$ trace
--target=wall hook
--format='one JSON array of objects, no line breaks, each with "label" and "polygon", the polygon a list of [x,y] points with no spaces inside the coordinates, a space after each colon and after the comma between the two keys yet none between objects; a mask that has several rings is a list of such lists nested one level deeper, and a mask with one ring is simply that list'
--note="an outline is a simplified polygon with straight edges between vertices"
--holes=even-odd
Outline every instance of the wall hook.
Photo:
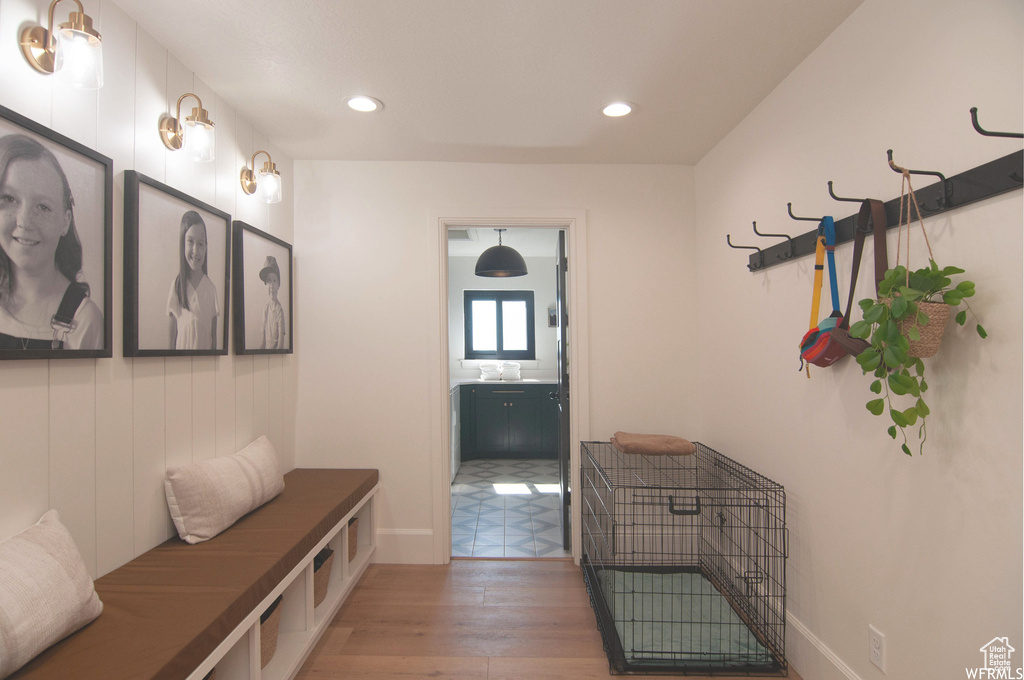
[{"label": "wall hook", "polygon": [[831,180],[827,182],[829,195],[835,200],[838,201],[842,201],[858,203],[863,203],[864,199],[856,198],[847,198],[838,196],[834,193],[833,188],[833,183]]},{"label": "wall hook", "polygon": [[973,126],[976,131],[982,135],[986,136],[1016,138],[1024,138],[1024,133],[995,132],[986,130],[981,127],[978,121],[977,113],[978,109],[977,107],[971,107],[970,112]]},{"label": "wall hook", "polygon": [[788,252],[784,252],[777,254],[777,258],[785,260],[793,257],[795,253],[795,245],[791,236],[784,234],[776,234],[759,232],[756,226],[756,221],[753,221],[753,230],[756,235],[763,237],[767,237],[784,238],[788,239],[789,245],[790,247]]},{"label": "wall hook", "polygon": [[904,173],[922,175],[931,175],[936,176],[942,181],[942,195],[937,199],[938,208],[930,208],[924,204],[919,205],[922,209],[931,212],[940,211],[948,207],[952,197],[952,185],[942,173],[936,171],[912,170],[904,168],[895,164],[893,160],[893,153],[891,148],[887,152],[888,164],[894,171],[900,174]]},{"label": "wall hook", "polygon": [[[859,203],[863,203],[867,199],[851,198],[841,197],[836,195],[833,190],[833,182],[828,180],[828,191],[833,200]],[[872,229],[862,229],[859,227],[856,228],[863,231],[866,233],[871,233]]]},{"label": "wall hook", "polygon": [[792,209],[792,202],[787,203],[787,209],[790,217],[795,220],[819,222],[824,218],[820,217],[800,217],[793,214]]},{"label": "wall hook", "polygon": [[731,243],[731,235],[727,234],[727,242],[730,247],[736,249],[750,249],[758,251],[758,262],[755,264],[748,264],[748,269],[752,272],[763,267],[764,263],[763,251],[759,247],[749,246],[735,245]]}]

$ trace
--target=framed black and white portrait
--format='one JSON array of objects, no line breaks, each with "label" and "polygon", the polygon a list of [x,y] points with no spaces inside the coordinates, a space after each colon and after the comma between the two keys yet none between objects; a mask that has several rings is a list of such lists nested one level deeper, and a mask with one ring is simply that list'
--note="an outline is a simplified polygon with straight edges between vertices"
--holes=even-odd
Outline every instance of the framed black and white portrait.
[{"label": "framed black and white portrait", "polygon": [[0,105],[0,359],[100,358],[112,356],[111,314],[112,284],[112,205],[113,175],[111,159]]},{"label": "framed black and white portrait", "polygon": [[288,354],[293,352],[292,298],[292,246],[282,240],[240,221],[234,221],[235,354]]},{"label": "framed black and white portrait", "polygon": [[231,219],[227,213],[134,171],[125,171],[125,297],[124,356],[185,356],[224,355],[228,353],[229,290]]}]

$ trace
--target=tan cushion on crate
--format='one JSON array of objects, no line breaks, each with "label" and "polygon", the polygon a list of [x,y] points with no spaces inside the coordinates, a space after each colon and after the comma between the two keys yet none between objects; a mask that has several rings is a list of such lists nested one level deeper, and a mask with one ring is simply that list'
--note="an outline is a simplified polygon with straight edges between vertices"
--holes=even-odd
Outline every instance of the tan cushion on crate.
[{"label": "tan cushion on crate", "polygon": [[611,438],[612,445],[619,451],[624,453],[650,455],[692,455],[695,451],[695,447],[691,442],[680,437],[668,435],[636,434],[618,431]]},{"label": "tan cushion on crate", "polygon": [[184,466],[168,468],[165,483],[165,492],[170,512],[180,538],[191,544],[209,540],[229,527],[242,516],[257,508],[281,493],[284,483],[273,445],[265,436],[261,437],[234,455],[211,459]]},{"label": "tan cushion on crate", "polygon": [[0,543],[0,678],[5,678],[50,646],[94,620],[104,610],[83,560],[70,534],[60,521],[57,511],[51,509],[34,525]]}]

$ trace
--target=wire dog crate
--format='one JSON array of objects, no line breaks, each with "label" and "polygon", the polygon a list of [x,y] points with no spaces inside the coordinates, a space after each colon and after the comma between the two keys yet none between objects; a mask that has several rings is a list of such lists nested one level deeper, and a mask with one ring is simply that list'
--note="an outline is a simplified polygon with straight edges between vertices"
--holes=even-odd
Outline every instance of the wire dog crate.
[{"label": "wire dog crate", "polygon": [[621,453],[608,442],[581,442],[581,459],[583,572],[613,672],[704,674],[789,674],[785,653],[785,565],[788,537],[785,521],[785,493],[782,486],[697,442],[695,454],[687,456],[651,456]]}]

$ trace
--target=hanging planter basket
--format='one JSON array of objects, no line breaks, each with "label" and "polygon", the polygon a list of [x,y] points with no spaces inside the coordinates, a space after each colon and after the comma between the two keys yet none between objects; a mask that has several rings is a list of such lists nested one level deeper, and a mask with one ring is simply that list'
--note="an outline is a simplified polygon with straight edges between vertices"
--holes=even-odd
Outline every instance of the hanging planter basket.
[{"label": "hanging planter basket", "polygon": [[[939,302],[918,302],[919,311],[925,313],[930,321],[925,325],[916,324],[921,338],[909,341],[908,356],[916,358],[927,358],[935,355],[939,350],[946,326],[950,316],[950,305]],[[906,337],[910,328],[915,325],[916,320],[904,319],[899,322],[900,333]]]},{"label": "hanging planter basket", "polygon": [[[871,343],[855,358],[863,371],[874,375],[870,390],[875,396],[864,405],[873,416],[888,415],[891,422],[886,431],[895,440],[902,434],[901,451],[913,456],[907,434],[916,432],[920,454],[927,438],[926,421],[931,412],[926,400],[927,384],[923,359],[934,356],[939,350],[946,326],[955,307],[964,304],[967,308],[955,314],[956,323],[965,325],[968,312],[974,315],[966,299],[975,295],[975,284],[971,281],[961,281],[954,286],[952,277],[966,272],[955,266],[939,267],[935,262],[909,178],[910,171],[892,166],[904,175],[899,209],[900,217],[897,238],[897,265],[885,272],[877,288],[878,298],[860,300],[864,318],[850,326],[849,336]],[[929,253],[929,266],[913,270],[909,268],[910,251],[909,244],[912,207],[916,214]],[[906,266],[899,263],[905,218],[906,222]],[[979,322],[976,328],[980,337],[985,338],[987,334]]]}]

